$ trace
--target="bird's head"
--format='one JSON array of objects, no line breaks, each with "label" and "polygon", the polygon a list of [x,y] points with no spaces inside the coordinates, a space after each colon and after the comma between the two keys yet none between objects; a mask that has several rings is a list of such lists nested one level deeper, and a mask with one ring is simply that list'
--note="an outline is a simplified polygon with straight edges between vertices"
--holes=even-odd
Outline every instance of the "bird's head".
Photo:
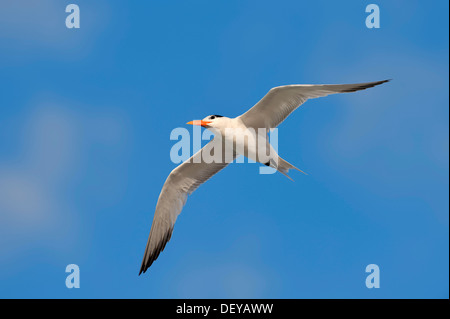
[{"label": "bird's head", "polygon": [[228,118],[224,117],[220,115],[210,115],[201,120],[196,120],[186,123],[192,125],[197,125],[210,129],[217,129],[219,130],[225,126]]}]

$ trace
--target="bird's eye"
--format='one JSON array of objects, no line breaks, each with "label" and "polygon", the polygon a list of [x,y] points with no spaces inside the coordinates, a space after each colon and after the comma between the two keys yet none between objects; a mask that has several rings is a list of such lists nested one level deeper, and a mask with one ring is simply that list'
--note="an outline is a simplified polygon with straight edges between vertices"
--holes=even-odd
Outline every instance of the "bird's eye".
[{"label": "bird's eye", "polygon": [[215,116],[211,116],[210,119],[215,119]]}]

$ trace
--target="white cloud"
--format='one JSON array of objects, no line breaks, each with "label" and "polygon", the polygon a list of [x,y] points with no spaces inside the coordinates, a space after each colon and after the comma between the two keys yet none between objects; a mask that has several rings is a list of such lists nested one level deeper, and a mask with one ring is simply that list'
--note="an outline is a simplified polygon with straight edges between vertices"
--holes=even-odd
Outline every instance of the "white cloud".
[{"label": "white cloud", "polygon": [[[103,1],[88,2],[80,1],[81,16],[82,25],[81,29],[67,29],[65,21],[68,14],[65,10],[67,2],[55,0],[14,0],[14,1],[0,1],[0,37],[2,41],[1,49],[3,54],[6,54],[11,61],[24,59],[31,60],[39,56],[39,50],[43,50],[47,54],[51,53],[61,58],[72,58],[82,57],[95,44],[95,40],[107,26],[111,18],[107,3]],[[29,52],[35,49],[34,54],[23,54],[23,52]]]},{"label": "white cloud", "polygon": [[[126,134],[125,123],[110,110],[99,113],[93,117],[82,113],[69,102],[60,102],[56,99],[34,100],[21,117],[16,116],[14,125],[9,125],[1,131],[17,144],[16,152],[3,153],[0,160],[0,262],[12,264],[15,259],[27,254],[27,250],[35,248],[45,248],[58,252],[58,258],[63,258],[74,245],[85,245],[88,238],[87,226],[81,226],[85,217],[80,209],[85,203],[70,192],[80,183],[80,175],[89,163],[85,160],[91,153],[92,145],[105,145],[100,152],[108,152],[113,149],[120,151]],[[112,178],[105,183],[122,185],[119,179]],[[111,198],[111,194],[104,195],[109,189],[99,191],[107,201]],[[82,180],[89,177],[81,175]],[[13,266],[9,271],[15,271]],[[2,270],[9,270],[3,266]],[[82,231],[84,236],[79,236]]]}]

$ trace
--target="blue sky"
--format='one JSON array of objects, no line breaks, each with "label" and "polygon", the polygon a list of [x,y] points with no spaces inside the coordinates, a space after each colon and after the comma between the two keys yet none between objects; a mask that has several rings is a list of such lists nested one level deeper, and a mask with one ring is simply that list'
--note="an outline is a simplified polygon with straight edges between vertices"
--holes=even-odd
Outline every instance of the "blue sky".
[{"label": "blue sky", "polygon": [[[448,1],[377,1],[381,12],[381,29],[366,29],[365,1],[165,1],[132,2],[76,0],[81,9],[81,29],[65,28],[65,1],[0,1],[0,293],[1,298],[449,298],[449,184]],[[212,114],[238,116],[258,101],[272,87],[286,84],[363,82],[393,78],[392,82],[370,90],[310,100],[279,127],[279,154],[310,175],[292,173],[295,184],[280,174],[260,176],[257,164],[235,164],[215,176],[189,198],[166,249],[145,275],[137,277],[159,192],[168,174],[175,166],[170,160],[170,132],[188,121]],[[66,289],[66,265],[75,263],[81,268],[81,289]],[[380,267],[380,289],[365,288],[365,266],[374,263]]]}]

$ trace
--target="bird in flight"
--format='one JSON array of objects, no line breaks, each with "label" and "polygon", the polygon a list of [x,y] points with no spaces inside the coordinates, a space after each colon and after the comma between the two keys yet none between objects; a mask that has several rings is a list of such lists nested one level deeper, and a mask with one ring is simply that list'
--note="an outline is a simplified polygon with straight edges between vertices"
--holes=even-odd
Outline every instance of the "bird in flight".
[{"label": "bird in flight", "polygon": [[[268,141],[267,134],[269,130],[275,128],[287,118],[292,112],[309,99],[326,96],[331,94],[355,92],[376,86],[389,81],[390,80],[353,84],[325,85],[289,85],[272,88],[260,101],[245,113],[235,118],[229,118],[218,115],[211,115],[201,120],[192,121],[186,124],[199,125],[208,129],[214,133],[214,138],[193,156],[171,171],[165,182],[159,196],[139,275],[147,270],[158,257],[171,237],[176,220],[186,202],[188,195],[192,194],[198,187],[233,161],[238,155],[242,155],[275,169],[289,178],[287,174],[290,169],[300,170],[278,156]],[[211,161],[205,159],[213,151],[218,152],[219,160]],[[246,138],[242,138],[244,134]]]}]

